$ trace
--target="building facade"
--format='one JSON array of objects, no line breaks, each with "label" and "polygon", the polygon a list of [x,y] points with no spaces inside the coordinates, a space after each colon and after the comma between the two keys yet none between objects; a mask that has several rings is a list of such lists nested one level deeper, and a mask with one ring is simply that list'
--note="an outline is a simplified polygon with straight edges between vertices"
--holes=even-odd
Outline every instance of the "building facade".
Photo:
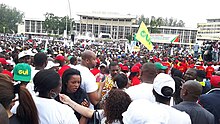
[{"label": "building facade", "polygon": [[198,29],[197,39],[199,41],[216,41],[220,40],[220,19],[207,19],[207,23],[199,23],[198,22],[197,27],[199,30]]},{"label": "building facade", "polygon": [[113,39],[125,39],[130,35],[132,35],[137,32],[138,26],[139,25],[134,25],[134,24],[136,20],[136,16],[128,15],[121,15],[117,13],[113,13],[97,12],[94,12],[90,13],[77,13],[77,15],[81,18],[77,21],[75,21],[76,27],[75,26],[77,33],[78,31],[81,35],[84,32],[91,32],[96,37],[98,37],[100,33],[106,33],[111,35]]},{"label": "building facade", "polygon": [[180,27],[174,27],[160,26],[161,27],[157,27],[160,33],[163,34],[172,34],[179,35],[179,42],[182,43],[196,43],[196,41],[197,29],[192,28]]},{"label": "building facade", "polygon": [[25,18],[22,23],[18,25],[18,33],[21,34],[21,33],[26,34],[32,34],[43,35],[47,35],[46,31],[43,27],[43,25],[44,19],[37,19],[29,18]]}]

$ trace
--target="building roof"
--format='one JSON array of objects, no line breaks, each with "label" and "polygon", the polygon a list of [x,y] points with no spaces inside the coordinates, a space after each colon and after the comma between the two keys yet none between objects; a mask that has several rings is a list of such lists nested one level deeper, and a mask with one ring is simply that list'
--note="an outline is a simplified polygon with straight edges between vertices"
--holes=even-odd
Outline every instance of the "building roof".
[{"label": "building roof", "polygon": [[80,16],[96,17],[101,18],[112,19],[110,18],[121,19],[134,19],[137,17],[134,15],[129,15],[131,14],[123,15],[118,13],[110,12],[77,12],[77,15]]},{"label": "building roof", "polygon": [[24,20],[28,20],[37,21],[45,21],[45,19],[43,18],[24,18]]},{"label": "building roof", "polygon": [[175,27],[165,26],[161,26],[156,28],[163,29],[172,29],[185,30],[193,30],[197,31],[198,29],[197,28],[185,27]]}]

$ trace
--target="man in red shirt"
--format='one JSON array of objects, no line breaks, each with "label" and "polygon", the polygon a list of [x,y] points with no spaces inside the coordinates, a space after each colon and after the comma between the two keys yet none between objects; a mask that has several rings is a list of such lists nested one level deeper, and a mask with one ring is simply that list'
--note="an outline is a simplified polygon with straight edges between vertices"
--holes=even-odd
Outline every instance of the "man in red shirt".
[{"label": "man in red shirt", "polygon": [[206,71],[204,67],[203,66],[203,62],[201,62],[199,66],[196,67],[197,71],[198,70]]},{"label": "man in red shirt", "polygon": [[212,65],[212,62],[210,62],[209,61],[208,66],[206,69],[206,76],[209,80],[210,79],[212,75],[215,70],[214,69],[211,65]]}]

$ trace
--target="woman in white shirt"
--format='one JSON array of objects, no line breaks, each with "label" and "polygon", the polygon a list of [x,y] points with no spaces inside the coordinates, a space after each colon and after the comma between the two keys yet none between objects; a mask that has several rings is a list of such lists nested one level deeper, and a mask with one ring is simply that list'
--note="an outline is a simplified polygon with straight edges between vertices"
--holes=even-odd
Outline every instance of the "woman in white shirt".
[{"label": "woman in white shirt", "polygon": [[35,76],[33,80],[35,92],[39,92],[39,93],[38,97],[35,97],[34,100],[38,110],[39,114],[40,123],[43,124],[78,124],[78,121],[75,115],[73,110],[68,106],[58,102],[55,100],[53,99],[60,93],[62,86],[62,85],[60,77],[58,73],[51,69],[52,70],[42,70],[38,72]]}]

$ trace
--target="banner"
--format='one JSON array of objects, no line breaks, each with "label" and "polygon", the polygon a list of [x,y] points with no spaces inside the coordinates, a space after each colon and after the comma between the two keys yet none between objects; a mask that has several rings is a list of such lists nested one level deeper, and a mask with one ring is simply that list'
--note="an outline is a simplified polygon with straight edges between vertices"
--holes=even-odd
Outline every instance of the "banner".
[{"label": "banner", "polygon": [[179,35],[171,34],[150,34],[151,38],[152,43],[153,42],[162,43],[168,43],[179,42]]},{"label": "banner", "polygon": [[151,51],[152,49],[153,51],[153,45],[151,41],[150,35],[146,26],[143,21],[142,21],[140,26],[136,35],[136,39],[142,43],[147,49]]}]

